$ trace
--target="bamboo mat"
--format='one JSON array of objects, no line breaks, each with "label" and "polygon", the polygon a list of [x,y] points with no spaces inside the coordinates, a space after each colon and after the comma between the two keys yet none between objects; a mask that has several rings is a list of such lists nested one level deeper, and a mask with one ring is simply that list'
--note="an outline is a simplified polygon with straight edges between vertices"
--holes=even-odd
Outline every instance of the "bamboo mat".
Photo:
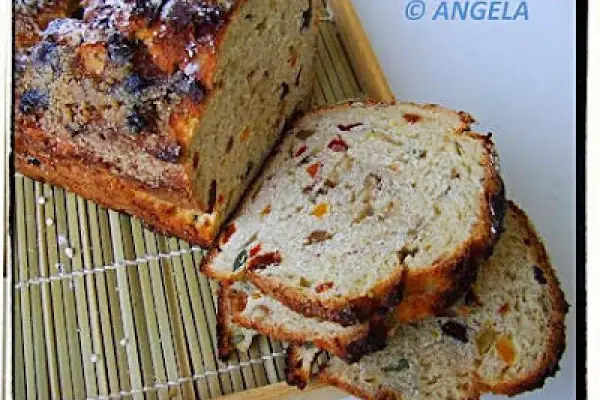
[{"label": "bamboo mat", "polygon": [[[28,179],[17,173],[13,180],[15,195],[12,224],[13,282],[13,392],[16,399],[60,398],[65,399],[171,399],[212,398],[276,383],[284,379],[284,351],[281,344],[261,336],[247,353],[238,353],[226,364],[216,358],[215,283],[200,274],[197,267],[203,256],[203,251],[180,240],[160,235],[145,229],[140,220],[106,209],[62,189]],[[359,54],[368,63],[378,65],[369,53],[354,46],[365,46],[362,30],[358,40],[344,38],[354,48],[350,52],[344,46],[336,24],[329,18],[323,18],[320,28],[317,69],[317,84],[313,96],[317,105],[365,97],[362,88],[370,83],[355,78],[356,62],[348,54]],[[347,32],[349,24],[357,24],[348,0],[333,1],[333,9],[339,9]]]}]

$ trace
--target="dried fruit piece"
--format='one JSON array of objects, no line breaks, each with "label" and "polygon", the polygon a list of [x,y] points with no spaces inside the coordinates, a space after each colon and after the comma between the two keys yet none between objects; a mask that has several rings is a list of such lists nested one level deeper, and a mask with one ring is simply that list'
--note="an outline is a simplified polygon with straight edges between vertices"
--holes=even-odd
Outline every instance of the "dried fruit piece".
[{"label": "dried fruit piece", "polygon": [[302,21],[301,32],[306,31],[310,26],[312,21],[313,13],[312,0],[310,0],[308,9],[302,12]]},{"label": "dried fruit piece", "polygon": [[309,288],[311,286],[311,282],[305,278],[303,277],[301,277],[300,280],[300,286],[305,288]]},{"label": "dried fruit piece", "polygon": [[294,157],[297,157],[301,155],[307,150],[307,146],[306,145],[302,145],[294,154]]},{"label": "dried fruit piece", "polygon": [[319,163],[315,163],[310,165],[305,169],[310,176],[314,178],[317,174],[321,166],[321,164]]},{"label": "dried fruit piece", "polygon": [[250,257],[253,257],[257,255],[260,251],[262,247],[262,246],[260,243],[251,248],[249,253]]},{"label": "dried fruit piece", "polygon": [[265,206],[261,212],[261,215],[264,216],[269,215],[271,212],[271,205],[267,205],[266,208]]},{"label": "dried fruit piece", "polygon": [[334,284],[333,282],[326,282],[316,286],[315,290],[317,293],[321,293],[333,288]]},{"label": "dried fruit piece", "polygon": [[212,213],[214,210],[216,204],[217,194],[217,184],[216,180],[212,180],[211,183],[208,195],[208,213]]},{"label": "dried fruit piece", "polygon": [[395,363],[382,367],[382,371],[387,372],[398,372],[409,368],[409,363],[407,359],[402,358]]},{"label": "dried fruit piece", "polygon": [[496,331],[490,328],[485,328],[477,335],[476,341],[477,347],[480,355],[486,354],[494,343],[498,335]]},{"label": "dried fruit piece", "polygon": [[510,337],[505,335],[505,336],[500,337],[497,341],[495,346],[498,353],[500,357],[506,364],[511,365],[513,364],[516,358],[516,351],[515,346],[513,341]]},{"label": "dried fruit piece", "polygon": [[327,203],[320,203],[314,207],[311,213],[311,215],[312,215],[318,218],[322,218],[328,211],[329,207]]},{"label": "dried fruit piece", "polygon": [[539,266],[535,265],[533,266],[534,276],[534,277],[537,282],[541,284],[546,284],[547,282],[547,280],[543,271]]},{"label": "dried fruit piece", "polygon": [[334,138],[328,145],[327,147],[333,151],[336,152],[346,152],[349,146],[340,138]]},{"label": "dried fruit piece", "polygon": [[300,81],[302,72],[302,68],[301,66],[295,78],[294,84],[295,86],[299,86],[300,85]]},{"label": "dried fruit piece", "polygon": [[455,142],[455,148],[458,155],[461,156],[464,154],[464,151],[461,145],[457,142]]},{"label": "dried fruit piece", "polygon": [[290,57],[289,62],[293,68],[294,67],[295,67],[297,63],[298,57],[298,53],[296,48],[292,46],[290,48]]},{"label": "dried fruit piece", "polygon": [[282,263],[282,258],[279,252],[272,252],[257,256],[251,259],[248,265],[249,270],[259,269],[263,269],[270,265],[278,265]]},{"label": "dried fruit piece", "polygon": [[498,313],[503,316],[510,310],[510,307],[508,303],[505,303],[498,309]]},{"label": "dried fruit piece", "polygon": [[248,258],[248,254],[246,249],[243,250],[239,252],[234,262],[233,268],[233,272],[234,272],[241,268],[245,265]]},{"label": "dried fruit piece", "polygon": [[282,90],[280,96],[280,100],[283,100],[289,94],[290,90],[289,86],[287,83],[283,82],[281,85]]},{"label": "dried fruit piece", "polygon": [[349,131],[353,128],[364,125],[361,123],[352,123],[354,124],[343,125],[341,124],[337,126],[339,130],[344,131]]},{"label": "dried fruit piece", "polygon": [[403,117],[409,124],[413,124],[418,122],[423,119],[422,118],[420,115],[409,113],[407,113],[403,115]]},{"label": "dried fruit piece", "polygon": [[467,330],[466,326],[460,323],[455,321],[449,320],[442,324],[441,327],[443,333],[455,339],[464,343],[468,343]]},{"label": "dried fruit piece", "polygon": [[249,138],[251,133],[251,129],[248,127],[246,127],[243,131],[240,136],[240,140],[243,142],[244,142]]},{"label": "dried fruit piece", "polygon": [[312,232],[304,241],[304,244],[309,245],[311,245],[317,243],[323,242],[332,238],[334,236],[333,235],[326,231],[320,230]]}]

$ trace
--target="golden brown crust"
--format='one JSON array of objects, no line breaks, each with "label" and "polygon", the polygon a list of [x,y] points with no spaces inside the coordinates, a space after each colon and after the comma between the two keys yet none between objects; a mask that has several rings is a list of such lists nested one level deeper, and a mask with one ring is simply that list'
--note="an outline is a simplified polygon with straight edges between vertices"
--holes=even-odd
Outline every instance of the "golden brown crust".
[{"label": "golden brown crust", "polygon": [[513,381],[504,381],[493,384],[481,384],[484,391],[512,396],[522,392],[542,387],[546,379],[555,375],[559,369],[559,362],[566,347],[565,328],[565,317],[569,307],[566,301],[555,272],[550,263],[545,247],[528,217],[514,202],[509,201],[508,206],[518,218],[520,226],[526,227],[530,240],[530,247],[536,255],[537,266],[541,268],[546,279],[547,291],[550,297],[552,313],[548,325],[548,341],[546,349],[538,361],[537,367],[529,370],[530,372]]},{"label": "golden brown crust", "polygon": [[[40,128],[36,118],[30,116],[16,118],[15,125],[15,149],[16,153],[28,154],[35,153],[44,154],[57,164],[62,162],[71,160],[87,166],[92,166],[109,171],[114,170],[120,171],[118,165],[104,160],[84,146],[75,143],[70,140],[50,134]],[[124,178],[134,181],[139,187],[143,188],[162,200],[178,204],[179,207],[188,208],[202,209],[192,196],[191,187],[188,176],[178,165],[173,165],[164,161],[157,161],[157,165],[164,164],[170,164],[169,172],[164,172],[159,185],[151,185],[126,174],[122,171]]]},{"label": "golden brown crust", "polygon": [[225,361],[233,350],[234,348],[232,343],[233,335],[231,327],[231,316],[232,312],[231,308],[231,304],[229,300],[229,294],[230,286],[225,284],[220,284],[217,297],[217,323],[216,327],[217,349],[217,354],[220,359]]},{"label": "golden brown crust", "polygon": [[[358,326],[342,334],[315,339],[311,342],[320,349],[326,350],[350,363],[358,361],[363,355],[383,349],[387,342],[387,328],[383,317],[376,316],[362,326]],[[245,307],[246,295],[230,287],[219,294],[219,306],[223,305],[224,318],[243,327],[254,330],[275,340],[301,344],[307,343],[312,338],[307,338],[302,331],[296,331],[289,329],[283,329],[264,323],[259,319],[249,318],[241,313]],[[243,300],[238,299],[243,296]],[[219,314],[223,310],[219,309]],[[232,306],[235,302],[236,306]],[[226,334],[231,332],[223,332]]]},{"label": "golden brown crust", "polygon": [[[467,258],[460,262],[455,263],[453,268],[448,268],[438,271],[434,271],[431,276],[423,275],[406,280],[405,288],[408,293],[410,287],[410,294],[406,294],[399,305],[394,308],[394,315],[397,322],[404,323],[411,323],[416,322],[426,317],[434,315],[438,315],[457,301],[465,292],[475,280],[477,273],[477,267],[478,263],[476,260]],[[417,291],[417,288],[427,288],[427,290]],[[417,280],[422,280],[422,283],[416,283]]]},{"label": "golden brown crust", "polygon": [[60,186],[109,208],[125,212],[140,218],[149,226],[160,232],[181,238],[191,243],[206,247],[210,246],[216,234],[216,229],[208,219],[203,222],[195,222],[197,211],[183,208],[162,199],[151,191],[134,181],[118,177],[110,173],[107,169],[91,165],[87,165],[76,159],[66,159],[56,162],[46,154],[39,152],[15,153],[15,168],[28,177]]},{"label": "golden brown crust", "polygon": [[[456,117],[458,114],[461,123],[456,130],[458,132],[465,132],[471,130],[471,125],[478,121],[470,114],[463,111],[455,111],[442,106],[438,104],[421,104],[414,102],[410,102],[404,101],[400,102],[396,101],[386,102],[377,101],[370,98],[357,100],[346,100],[333,104],[329,104],[321,106],[319,108],[312,110],[309,114],[314,116],[326,114],[327,112],[347,109],[354,104],[362,104],[366,106],[385,105],[392,106],[400,103],[410,105],[427,110],[436,112],[451,117]],[[299,116],[298,119],[305,117],[303,116]]]},{"label": "golden brown crust", "polygon": [[305,363],[302,352],[303,347],[295,345],[291,345],[287,350],[286,357],[285,374],[286,382],[290,385],[295,386],[301,389],[305,388],[311,378],[313,364],[321,353],[319,352],[313,355],[313,359],[310,361],[308,367]]},{"label": "golden brown crust", "polygon": [[479,222],[473,229],[470,239],[455,251],[454,255],[442,263],[436,262],[430,268],[415,270],[409,270],[405,282],[405,296],[402,302],[397,306],[395,311],[398,321],[406,323],[414,322],[427,316],[434,315],[446,309],[457,300],[474,280],[476,276],[477,262],[489,258],[501,234],[506,207],[504,184],[499,174],[494,146],[489,136],[483,136],[476,133],[468,132],[463,133],[483,142],[487,152],[482,158],[482,165],[486,165],[486,174],[482,182],[483,187]]},{"label": "golden brown crust", "polygon": [[371,297],[365,295],[349,299],[330,299],[311,298],[298,289],[285,286],[276,279],[257,275],[255,271],[247,271],[246,275],[247,279],[260,289],[264,293],[273,297],[293,310],[309,317],[315,317],[339,323],[343,326],[355,325],[369,319],[374,315],[385,312],[399,303],[402,299],[403,283],[406,269],[400,267],[396,273],[391,275],[374,287]]}]

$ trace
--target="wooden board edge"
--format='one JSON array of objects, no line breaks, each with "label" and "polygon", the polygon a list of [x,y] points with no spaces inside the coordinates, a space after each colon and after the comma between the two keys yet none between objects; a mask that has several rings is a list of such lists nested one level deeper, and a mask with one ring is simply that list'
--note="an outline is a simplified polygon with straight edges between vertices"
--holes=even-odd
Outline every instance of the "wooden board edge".
[{"label": "wooden board edge", "polygon": [[276,384],[265,386],[251,390],[236,393],[222,397],[221,400],[261,400],[282,399],[291,400],[295,399],[302,400],[330,400],[341,399],[349,396],[349,395],[335,388],[317,382],[311,383],[305,388],[301,390],[294,387],[290,386],[285,382],[281,382]]},{"label": "wooden board edge", "polygon": [[329,0],[329,6],[331,9],[333,21],[337,28],[357,78],[364,92],[375,100],[385,102],[391,102],[395,100],[395,96],[391,90],[388,82],[371,45],[364,28],[350,0]]}]

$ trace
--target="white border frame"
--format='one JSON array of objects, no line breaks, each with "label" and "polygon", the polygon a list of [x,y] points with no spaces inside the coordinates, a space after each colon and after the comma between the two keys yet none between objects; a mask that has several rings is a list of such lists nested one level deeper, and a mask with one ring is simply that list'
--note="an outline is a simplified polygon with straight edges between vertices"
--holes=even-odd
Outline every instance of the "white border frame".
[{"label": "white border frame", "polygon": [[10,200],[9,169],[9,152],[12,133],[11,129],[12,79],[12,1],[2,0],[0,6],[0,92],[4,96],[0,103],[0,130],[4,133],[3,138],[0,142],[0,175],[3,179],[4,195],[0,197],[0,242],[0,255],[2,262],[0,270],[0,304],[2,329],[0,328],[0,367],[0,397],[8,399],[13,398],[12,381],[12,323],[11,256],[9,228],[9,206]]},{"label": "white border frame", "polygon": [[597,265],[600,260],[600,226],[600,209],[597,205],[600,200],[600,189],[598,175],[600,168],[600,51],[600,3],[596,1],[588,1],[588,72],[587,89],[588,93],[586,130],[587,140],[586,146],[587,168],[586,174],[587,182],[586,195],[587,215],[586,252],[587,250],[586,275],[587,299],[586,309],[587,335],[587,389],[588,398],[593,399],[600,398],[600,353],[597,349],[600,332],[600,319],[593,313],[600,310],[600,294],[595,283],[600,283],[600,270],[597,269]]}]

